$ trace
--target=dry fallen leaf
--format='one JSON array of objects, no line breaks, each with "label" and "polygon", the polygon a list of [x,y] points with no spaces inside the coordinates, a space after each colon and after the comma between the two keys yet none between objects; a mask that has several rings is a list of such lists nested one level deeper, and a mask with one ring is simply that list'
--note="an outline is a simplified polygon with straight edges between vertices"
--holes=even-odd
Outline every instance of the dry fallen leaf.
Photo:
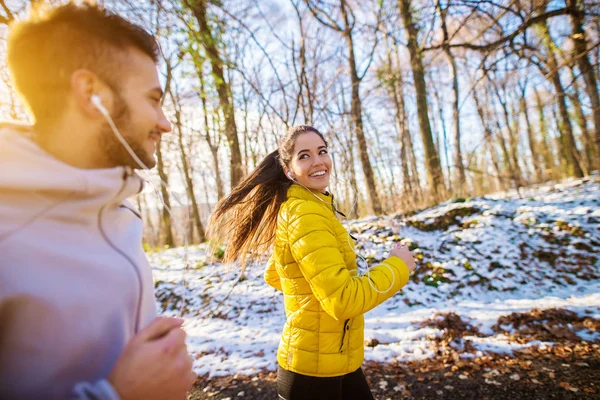
[{"label": "dry fallen leaf", "polygon": [[579,389],[572,386],[567,382],[561,382],[560,381],[559,386],[567,390],[574,392],[578,392],[579,390]]},{"label": "dry fallen leaf", "polygon": [[496,386],[500,386],[502,385],[501,383],[491,379],[487,379],[486,377],[485,381],[487,384],[491,384]]}]

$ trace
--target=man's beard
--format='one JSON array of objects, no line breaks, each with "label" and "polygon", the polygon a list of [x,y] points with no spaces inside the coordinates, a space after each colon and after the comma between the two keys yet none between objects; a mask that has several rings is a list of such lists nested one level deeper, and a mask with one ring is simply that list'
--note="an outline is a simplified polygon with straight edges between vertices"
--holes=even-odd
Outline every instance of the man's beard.
[{"label": "man's beard", "polygon": [[[111,116],[114,123],[122,137],[129,145],[135,154],[148,168],[152,168],[157,164],[153,154],[148,154],[139,141],[149,138],[150,132],[145,135],[135,135],[135,128],[131,123],[131,116],[129,108],[121,96],[115,91],[114,110]],[[118,139],[107,121],[103,127],[99,138],[101,148],[106,156],[108,164],[112,167],[121,166],[128,166],[135,169],[141,169],[143,168],[129,153],[125,147]]]}]

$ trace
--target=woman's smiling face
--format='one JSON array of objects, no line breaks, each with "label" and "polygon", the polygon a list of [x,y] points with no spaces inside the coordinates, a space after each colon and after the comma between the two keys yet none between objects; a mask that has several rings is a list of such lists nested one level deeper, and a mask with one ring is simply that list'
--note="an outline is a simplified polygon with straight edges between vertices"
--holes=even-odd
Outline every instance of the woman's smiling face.
[{"label": "woman's smiling face", "polygon": [[318,134],[309,131],[301,134],[297,137],[295,143],[291,161],[287,173],[291,173],[294,180],[308,188],[314,190],[324,193],[329,185],[332,161],[329,155],[327,145]]}]

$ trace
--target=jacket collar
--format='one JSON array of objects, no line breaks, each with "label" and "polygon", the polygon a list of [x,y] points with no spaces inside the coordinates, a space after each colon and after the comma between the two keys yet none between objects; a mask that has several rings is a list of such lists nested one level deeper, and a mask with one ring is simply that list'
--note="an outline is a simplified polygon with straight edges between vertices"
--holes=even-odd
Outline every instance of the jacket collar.
[{"label": "jacket collar", "polygon": [[329,207],[333,207],[334,203],[334,196],[330,193],[326,194],[316,191],[310,190],[298,184],[292,184],[288,190],[287,195],[288,198],[298,198],[303,200],[312,201],[325,205]]}]

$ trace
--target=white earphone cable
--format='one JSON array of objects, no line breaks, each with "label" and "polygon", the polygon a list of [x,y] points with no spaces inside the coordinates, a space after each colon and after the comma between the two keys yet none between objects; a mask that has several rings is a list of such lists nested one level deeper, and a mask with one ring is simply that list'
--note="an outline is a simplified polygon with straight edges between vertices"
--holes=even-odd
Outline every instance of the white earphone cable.
[{"label": "white earphone cable", "polygon": [[[351,242],[351,237],[349,233],[347,238],[348,244],[357,257],[361,259],[367,267],[365,272],[359,275],[366,276],[369,283],[372,289],[376,292],[380,294],[384,294],[390,291],[394,286],[396,278],[394,270],[388,263],[382,262],[378,265],[383,265],[390,269],[392,276],[392,280],[389,287],[385,291],[380,291],[373,283],[373,281],[370,276],[370,270],[371,268],[365,258],[358,253],[355,249],[355,246]],[[292,177],[291,173],[287,173],[287,177],[295,183],[299,184],[320,201],[333,207],[336,212],[338,210],[333,202],[327,202],[322,199],[311,190],[296,180]],[[350,186],[354,192],[355,199],[352,208],[356,206],[358,197],[356,191]],[[335,176],[336,175],[330,174],[341,182],[345,182]],[[345,215],[341,214],[345,219],[347,223],[348,219]],[[358,268],[358,262],[357,265]]]},{"label": "white earphone cable", "polygon": [[[150,184],[161,203],[169,215],[174,220],[171,208],[165,202],[160,192],[148,175],[147,172],[150,168],[140,159],[120,133],[108,111],[103,105],[98,94],[93,94],[90,99],[92,103],[100,112],[105,118],[110,127],[117,139],[124,147],[137,164],[143,169],[144,180]],[[185,279],[189,263],[189,245],[187,231],[185,225],[190,219],[188,207],[185,206],[178,195],[169,189],[169,185],[159,177],[159,182],[180,205],[185,211],[185,216],[184,221],[179,224],[184,243],[184,250],[183,259],[184,267],[181,279],[180,287],[182,292],[181,297],[181,302],[178,313],[179,318],[183,316],[187,299],[186,281]]]}]

